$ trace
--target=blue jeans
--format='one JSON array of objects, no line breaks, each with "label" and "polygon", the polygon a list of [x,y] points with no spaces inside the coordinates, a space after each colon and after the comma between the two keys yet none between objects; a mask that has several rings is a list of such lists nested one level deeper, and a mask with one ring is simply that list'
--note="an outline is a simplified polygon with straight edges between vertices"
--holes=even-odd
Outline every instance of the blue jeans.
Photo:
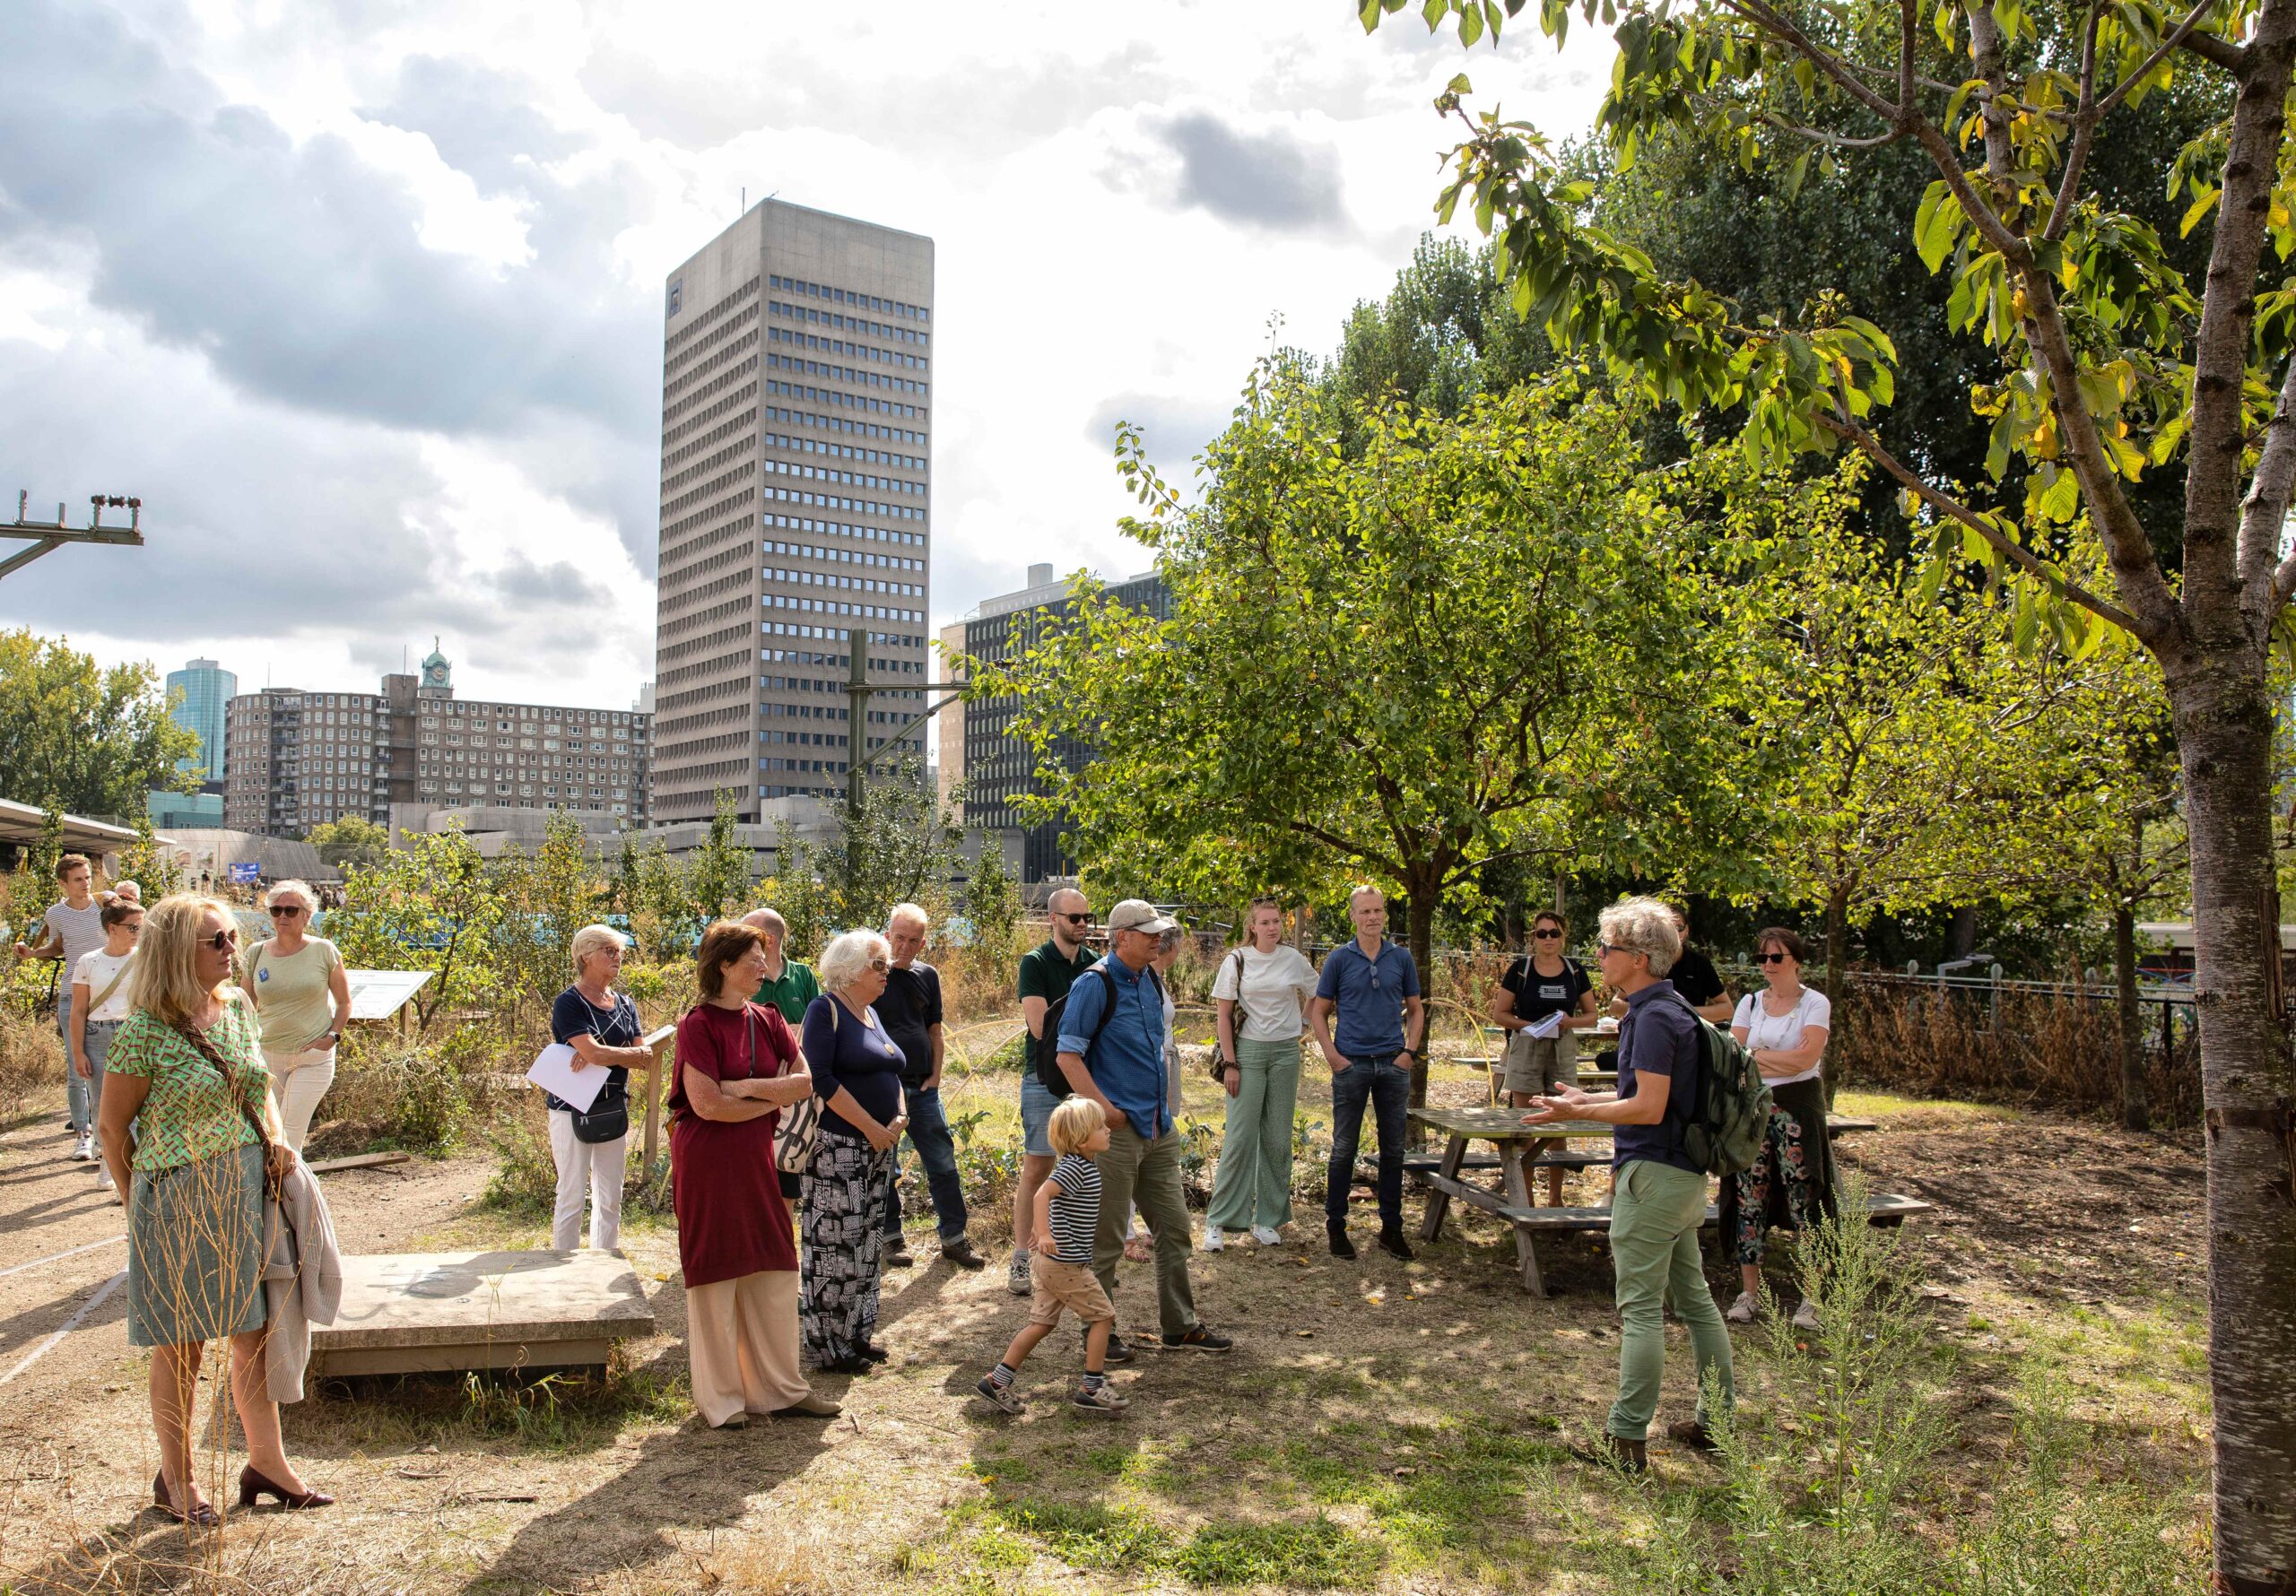
[{"label": "blue jeans", "polygon": [[1410,1077],[1408,1071],[1393,1066],[1391,1054],[1351,1056],[1349,1068],[1333,1074],[1333,1145],[1327,1172],[1326,1210],[1328,1227],[1344,1227],[1366,1104],[1373,1108],[1378,1145],[1378,1199],[1382,1229],[1402,1228],[1402,1188]]},{"label": "blue jeans", "polygon": [[[57,1013],[57,1028],[64,1044],[66,1059],[67,1112],[75,1135],[87,1135],[92,1132],[96,1110],[96,1097],[100,1089],[97,1080],[83,1080],[70,1065],[72,999],[67,968],[65,989],[59,997]],[[100,1060],[91,1059],[98,1071],[104,1068]]]},{"label": "blue jeans", "polygon": [[[968,1219],[958,1168],[954,1141],[943,1108],[939,1089],[909,1088],[906,1090],[906,1107],[909,1121],[905,1132],[923,1163],[941,1242],[947,1245],[965,1235]],[[897,1187],[901,1164],[897,1149],[888,1174],[889,1195],[883,1234],[898,1238],[901,1233],[901,1216]]]}]

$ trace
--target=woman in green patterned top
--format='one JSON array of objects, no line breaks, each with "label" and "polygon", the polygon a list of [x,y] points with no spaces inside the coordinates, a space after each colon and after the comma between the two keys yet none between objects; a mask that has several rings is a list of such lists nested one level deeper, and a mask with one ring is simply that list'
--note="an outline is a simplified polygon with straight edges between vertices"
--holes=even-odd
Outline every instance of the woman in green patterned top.
[{"label": "woman in green patterned top", "polygon": [[153,1349],[149,1393],[162,1467],[153,1487],[156,1505],[179,1520],[204,1525],[216,1522],[194,1478],[190,1430],[196,1381],[205,1340],[230,1336],[232,1392],[251,1459],[239,1481],[243,1507],[269,1493],[291,1507],[325,1505],[334,1498],[309,1490],[283,1453],[278,1409],[267,1393],[263,1352],[267,1312],[261,1280],[266,1158],[282,1176],[296,1157],[283,1142],[253,1008],[232,984],[239,937],[228,907],[212,899],[187,894],[167,898],[149,912],[129,991],[132,1011],[112,1039],[99,1127],[103,1156],[129,1210],[128,1324],[131,1344]]}]

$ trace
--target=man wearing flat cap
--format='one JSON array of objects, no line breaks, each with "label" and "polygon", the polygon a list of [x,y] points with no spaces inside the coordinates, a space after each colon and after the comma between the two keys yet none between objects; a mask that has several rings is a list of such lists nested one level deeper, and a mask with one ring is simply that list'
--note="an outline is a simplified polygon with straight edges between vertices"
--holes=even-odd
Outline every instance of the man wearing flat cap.
[{"label": "man wearing flat cap", "polygon": [[[1106,919],[1110,951],[1074,982],[1058,1024],[1057,1060],[1074,1092],[1098,1101],[1110,1123],[1110,1146],[1097,1158],[1103,1190],[1093,1254],[1094,1272],[1113,1302],[1126,1223],[1134,1203],[1153,1235],[1161,1338],[1168,1349],[1225,1352],[1233,1343],[1197,1320],[1187,1271],[1192,1236],[1181,1176],[1182,1139],[1168,1106],[1169,1083],[1161,988],[1150,967],[1163,934],[1178,924],[1144,900],[1128,899],[1118,904]],[[1131,1361],[1132,1349],[1112,1332],[1107,1356],[1110,1363]]]}]

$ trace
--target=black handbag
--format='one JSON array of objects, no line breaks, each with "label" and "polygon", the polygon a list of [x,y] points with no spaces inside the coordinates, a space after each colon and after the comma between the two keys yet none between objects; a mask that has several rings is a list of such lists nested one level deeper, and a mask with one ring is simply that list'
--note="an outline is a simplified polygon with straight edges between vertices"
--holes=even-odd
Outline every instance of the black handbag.
[{"label": "black handbag", "polygon": [[609,1080],[587,1110],[572,1112],[572,1129],[577,1141],[587,1145],[614,1141],[628,1135],[630,1127],[626,1086]]}]

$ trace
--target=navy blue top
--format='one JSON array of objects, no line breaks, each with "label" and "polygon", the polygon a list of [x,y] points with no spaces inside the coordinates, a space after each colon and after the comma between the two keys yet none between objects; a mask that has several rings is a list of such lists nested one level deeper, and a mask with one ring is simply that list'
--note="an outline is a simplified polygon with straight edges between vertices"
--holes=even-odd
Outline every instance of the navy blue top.
[{"label": "navy blue top", "polygon": [[1622,1099],[1634,1095],[1636,1077],[1644,1073],[1671,1078],[1663,1119],[1654,1124],[1617,1126],[1614,1134],[1614,1167],[1642,1158],[1696,1174],[1704,1173],[1684,1149],[1684,1135],[1696,1097],[1702,1057],[1698,1019],[1683,1004],[1671,981],[1662,979],[1630,995],[1619,1032],[1617,1094]]},{"label": "navy blue top", "polygon": [[[619,1047],[635,1046],[643,1039],[642,1025],[633,1002],[626,993],[612,993],[612,1006],[602,1009],[590,1003],[577,987],[570,986],[554,1000],[551,1015],[551,1029],[554,1042],[564,1044],[577,1035],[589,1035],[603,1045]],[[627,1070],[620,1066],[610,1066],[606,1083],[592,1107],[601,1107],[626,1093]],[[546,1108],[572,1113],[571,1105],[545,1091]]]},{"label": "navy blue top", "polygon": [[1115,1008],[1095,1044],[1091,1037],[1111,997],[1109,984],[1090,970],[1075,976],[1060,1017],[1057,1050],[1084,1056],[1092,1080],[1142,1139],[1153,1141],[1170,1131],[1161,990],[1156,979],[1145,972],[1136,974],[1112,952],[1091,967],[1113,976]]},{"label": "navy blue top", "polygon": [[1352,938],[1328,954],[1319,976],[1316,996],[1335,1002],[1335,1044],[1346,1057],[1393,1055],[1405,1048],[1404,1002],[1422,992],[1414,962],[1407,949],[1384,940],[1376,959],[1366,957]]},{"label": "navy blue top", "polygon": [[866,1011],[869,1021],[863,1023],[834,996],[825,993],[814,999],[804,1012],[801,1045],[813,1080],[815,1093],[823,1104],[822,1125],[848,1135],[860,1136],[862,1131],[827,1106],[842,1086],[861,1107],[881,1124],[887,1124],[901,1112],[904,1054],[885,1032],[874,1009]]}]

